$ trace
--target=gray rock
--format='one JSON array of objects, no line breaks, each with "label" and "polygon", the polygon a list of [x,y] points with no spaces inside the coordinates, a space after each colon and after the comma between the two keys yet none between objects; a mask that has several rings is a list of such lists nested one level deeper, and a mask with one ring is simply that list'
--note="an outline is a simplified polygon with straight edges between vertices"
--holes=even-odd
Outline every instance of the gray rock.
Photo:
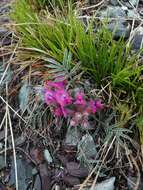
[{"label": "gray rock", "polygon": [[123,2],[123,5],[129,9],[133,9],[133,6],[128,2]]},{"label": "gray rock", "polygon": [[123,5],[129,8],[130,9],[132,9],[137,6],[138,2],[138,0],[129,0],[131,1],[126,0],[122,0]]},{"label": "gray rock", "polygon": [[0,46],[9,45],[11,44],[11,37],[10,36],[11,32],[7,29],[3,27],[0,27]]},{"label": "gray rock", "polygon": [[9,6],[0,7],[0,15],[10,12],[10,6],[8,5]]},{"label": "gray rock", "polygon": [[8,17],[4,16],[5,17],[0,17],[0,25],[7,23],[10,23],[10,19]]},{"label": "gray rock", "polygon": [[134,50],[138,50],[143,47],[142,45],[143,37],[143,27],[139,27],[138,29],[134,31],[133,38],[131,44],[132,42],[132,49]]},{"label": "gray rock", "polygon": [[115,189],[114,185],[115,181],[116,178],[114,177],[112,177],[100,183],[97,183],[95,187],[84,188],[84,190],[114,190]]},{"label": "gray rock", "polygon": [[138,2],[138,0],[130,0],[130,2],[133,6],[137,6]]},{"label": "gray rock", "polygon": [[142,46],[143,35],[137,34],[136,34],[133,39],[132,42],[132,47],[134,50],[138,50],[143,47]]},{"label": "gray rock", "polygon": [[130,25],[125,23],[121,21],[115,22],[117,21],[112,21],[112,22],[108,24],[108,29],[112,32],[113,32],[114,37],[116,38],[125,37],[123,38],[128,38],[130,33]]},{"label": "gray rock", "polygon": [[127,15],[129,18],[139,18],[139,16],[138,12],[132,9],[133,10],[129,10],[128,8]]},{"label": "gray rock", "polygon": [[8,30],[6,28],[2,27],[0,27],[0,38],[8,33]]},{"label": "gray rock", "polygon": [[[6,46],[11,44],[12,42],[12,41],[10,37],[6,37],[8,38],[5,38],[1,40],[0,41],[0,46]],[[13,42],[14,42],[14,41],[13,40]]]},{"label": "gray rock", "polygon": [[116,0],[110,0],[111,5],[116,6],[118,5],[118,1]]},{"label": "gray rock", "polygon": [[126,17],[126,13],[120,6],[112,7],[114,6],[109,6],[104,10],[103,10],[99,13],[101,17],[107,17],[108,19],[108,17],[112,18],[116,18],[121,17],[122,18]]}]

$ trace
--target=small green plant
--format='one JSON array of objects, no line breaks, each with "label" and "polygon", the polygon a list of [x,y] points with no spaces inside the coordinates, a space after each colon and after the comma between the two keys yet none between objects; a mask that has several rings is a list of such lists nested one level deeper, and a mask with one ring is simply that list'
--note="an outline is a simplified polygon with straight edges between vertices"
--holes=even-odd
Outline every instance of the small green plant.
[{"label": "small green plant", "polygon": [[[51,2],[54,8],[56,2],[60,2],[64,10],[65,5],[67,8],[66,16],[58,7],[53,9],[53,15],[47,7],[47,12],[39,13],[34,11],[29,1],[25,0],[15,2],[14,7],[14,12],[12,13],[12,17],[17,24],[16,28],[18,32],[18,36],[20,37],[22,42],[21,45],[26,47],[33,51],[33,58],[35,58],[43,61],[40,66],[39,69],[43,66],[42,70],[44,70],[51,75],[51,68],[53,68],[52,72],[58,76],[63,72],[70,75],[73,68],[80,63],[80,68],[86,75],[91,76],[94,84],[100,88],[101,85],[104,86],[111,82],[111,91],[115,94],[116,98],[112,100],[115,107],[123,99],[123,104],[126,103],[134,106],[128,106],[132,108],[131,116],[134,111],[141,112],[142,90],[140,77],[143,70],[143,66],[139,64],[139,58],[138,53],[133,55],[131,54],[131,48],[126,46],[126,42],[122,38],[117,41],[114,40],[113,35],[104,24],[100,25],[95,22],[94,18],[87,24],[86,24],[78,18],[77,12],[72,6],[72,1],[67,1],[70,3],[64,4],[65,1],[60,1]],[[63,63],[63,57],[65,57],[65,50],[71,53],[70,61],[67,69]],[[99,28],[95,33],[94,28]],[[52,57],[52,63],[50,61]]]},{"label": "small green plant", "polygon": [[91,21],[86,27],[86,30],[82,21],[79,20],[74,13],[70,7],[68,14],[66,18],[62,15],[48,17],[50,16],[44,14],[43,18],[33,11],[29,4],[24,0],[21,1],[20,1],[15,4],[15,10],[13,14],[13,17],[16,22],[19,23],[18,30],[22,35],[21,35],[23,43],[27,47],[36,49],[40,51],[45,51],[46,53],[57,61],[61,62],[63,58],[65,49],[67,49],[72,52],[74,60],[81,62],[81,66],[84,71],[92,75],[95,81],[100,85],[102,80],[107,77],[109,77],[111,81],[113,78],[113,85],[116,86],[124,84],[135,85],[130,82],[130,78],[138,74],[136,69],[132,70],[132,66],[134,62],[136,57],[129,57],[130,49],[126,49],[126,42],[122,39],[116,42],[113,38],[113,34],[106,29],[107,28],[102,26],[95,34],[93,30],[94,26],[94,22]]},{"label": "small green plant", "polygon": [[132,116],[131,114],[132,112],[132,108],[128,108],[130,107],[126,104],[120,103],[118,105],[117,103],[116,110],[118,115],[118,119],[119,127],[123,127],[128,123]]},{"label": "small green plant", "polygon": [[[48,55],[54,58],[58,61],[62,61],[64,53],[64,51],[68,46],[71,42],[72,43],[70,34],[71,30],[68,23],[66,23],[67,21],[60,14],[57,18],[53,16],[48,17],[48,15],[43,14],[43,17],[40,17],[32,8],[27,2],[26,0],[21,0],[23,1],[18,1],[14,4],[13,9],[14,7],[14,11],[12,14],[12,18],[16,21],[17,25],[17,31],[19,32],[20,36],[22,39],[23,45],[27,47],[41,50],[45,51]],[[46,19],[44,18],[47,17]]]}]

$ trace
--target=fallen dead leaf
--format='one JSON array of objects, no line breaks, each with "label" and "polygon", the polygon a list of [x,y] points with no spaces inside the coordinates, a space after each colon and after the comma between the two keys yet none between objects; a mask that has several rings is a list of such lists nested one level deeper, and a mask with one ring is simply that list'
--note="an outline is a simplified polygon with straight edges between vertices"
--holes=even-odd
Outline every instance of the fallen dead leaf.
[{"label": "fallen dead leaf", "polygon": [[66,185],[71,186],[77,185],[80,184],[80,180],[76,177],[71,176],[69,175],[65,175],[63,178],[64,181]]},{"label": "fallen dead leaf", "polygon": [[39,166],[39,170],[41,178],[42,190],[51,190],[51,173],[48,171],[47,166],[45,163],[44,164],[40,164]]},{"label": "fallen dead leaf", "polygon": [[83,178],[87,177],[89,172],[88,173],[88,169],[85,167],[80,166],[80,164],[76,162],[69,162],[66,164],[67,172],[71,175],[75,177],[82,178]]}]

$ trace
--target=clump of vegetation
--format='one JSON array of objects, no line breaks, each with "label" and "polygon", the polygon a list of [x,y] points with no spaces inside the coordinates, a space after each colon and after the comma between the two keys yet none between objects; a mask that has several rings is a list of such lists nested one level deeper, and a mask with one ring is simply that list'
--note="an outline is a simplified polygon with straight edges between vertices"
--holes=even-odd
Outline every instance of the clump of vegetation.
[{"label": "clump of vegetation", "polygon": [[137,103],[139,98],[139,89],[142,90],[140,78],[143,67],[139,62],[139,55],[131,55],[131,47],[127,48],[126,43],[123,39],[116,41],[113,38],[113,34],[107,30],[106,26],[97,26],[100,27],[95,34],[93,28],[96,27],[95,22],[91,21],[86,27],[81,20],[78,19],[78,15],[76,15],[74,10],[71,9],[70,4],[68,6],[68,13],[66,17],[60,13],[56,15],[48,15],[48,12],[42,14],[42,16],[32,10],[32,7],[28,4],[26,0],[22,0],[22,2],[18,2],[14,5],[14,9],[13,18],[18,24],[17,29],[22,39],[22,44],[38,53],[38,58],[41,59],[46,56],[52,57],[54,59],[60,64],[64,56],[65,49],[71,52],[73,57],[72,64],[81,63],[81,70],[90,75],[91,75],[96,84],[100,86],[101,84],[105,85],[111,81],[113,90],[119,89],[126,92],[128,96],[133,96],[134,93],[135,102]]},{"label": "clump of vegetation", "polygon": [[31,3],[37,5],[35,6],[40,6],[42,8],[46,8],[44,7],[49,6],[55,8],[57,7],[62,9],[63,7],[64,9],[64,5],[65,6],[71,1],[71,2],[75,2],[73,0],[68,1],[70,0],[50,0],[52,1],[44,0],[33,0],[33,3]]}]

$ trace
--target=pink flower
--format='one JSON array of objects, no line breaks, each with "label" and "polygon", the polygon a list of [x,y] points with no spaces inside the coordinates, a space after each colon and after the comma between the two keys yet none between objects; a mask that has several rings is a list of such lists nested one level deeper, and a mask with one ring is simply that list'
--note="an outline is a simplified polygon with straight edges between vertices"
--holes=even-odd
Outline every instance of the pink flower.
[{"label": "pink flower", "polygon": [[85,128],[87,128],[89,125],[89,123],[87,119],[85,119],[83,120],[81,125]]},{"label": "pink flower", "polygon": [[92,113],[96,113],[97,110],[96,103],[93,99],[90,99],[89,103],[90,109]]},{"label": "pink flower", "polygon": [[101,102],[101,100],[97,100],[96,102],[96,106],[98,110],[100,110],[104,108],[104,106]]},{"label": "pink flower", "polygon": [[84,105],[82,106],[86,105],[86,102],[84,98],[84,94],[82,92],[78,92],[76,95],[76,99],[75,104],[82,105]]},{"label": "pink flower", "polygon": [[55,116],[59,117],[63,116],[63,113],[61,108],[59,107],[58,107],[54,109],[53,112]]},{"label": "pink flower", "polygon": [[53,88],[51,87],[58,89],[64,89],[65,85],[65,82],[63,81],[57,82],[47,81],[46,84],[47,88]]},{"label": "pink flower", "polygon": [[71,104],[72,103],[72,99],[68,93],[69,92],[67,92],[63,89],[59,90],[58,89],[55,93],[55,98],[58,104],[62,105],[60,106],[65,106]]},{"label": "pink flower", "polygon": [[88,117],[91,113],[91,108],[89,111],[88,107],[82,112],[84,113],[82,113],[84,117]]},{"label": "pink flower", "polygon": [[81,120],[83,115],[81,114],[83,113],[76,112],[75,114],[75,118],[77,121]]},{"label": "pink flower", "polygon": [[57,89],[52,89],[54,90],[48,89],[46,89],[45,92],[45,102],[49,105],[54,106],[55,108],[53,112],[54,112],[54,115],[58,116],[62,116],[67,117],[68,113],[67,111],[69,111],[64,107],[72,103],[72,99],[68,92],[63,88],[61,87],[63,87],[63,83],[59,82],[55,83],[56,82],[51,82],[49,83],[51,87],[57,87]]},{"label": "pink flower", "polygon": [[65,107],[61,106],[61,109],[64,117],[67,118],[68,114],[68,111]]},{"label": "pink flower", "polygon": [[70,122],[71,127],[72,126],[77,126],[80,122],[81,121],[83,116],[82,113],[78,112],[74,112],[74,116],[73,114]]},{"label": "pink flower", "polygon": [[53,96],[55,96],[53,91],[46,89],[45,90],[45,101],[49,106],[49,104],[53,104],[55,101],[55,97]]},{"label": "pink flower", "polygon": [[60,89],[62,90],[57,90],[55,93],[55,97],[56,101],[60,107],[63,113],[63,116],[66,117],[67,117],[67,115],[68,113],[66,108],[64,107],[72,103],[72,99],[68,93],[69,92],[64,91],[66,90]]},{"label": "pink flower", "polygon": [[76,127],[78,123],[73,119],[71,119],[70,124],[70,126],[72,126]]},{"label": "pink flower", "polygon": [[103,105],[101,102],[101,100],[93,101],[95,100],[91,99],[88,101],[85,100],[85,94],[82,92],[81,91],[77,92],[75,97],[73,99],[69,90],[68,92],[66,89],[66,81],[55,82],[51,81],[47,81],[46,85],[46,89],[44,90],[44,94],[45,102],[49,105],[54,116],[58,118],[58,117],[62,117],[62,116],[66,118],[68,117],[71,118],[70,123],[71,126],[75,126],[82,125],[83,127],[87,127],[89,124],[88,120],[90,115],[93,114],[95,114],[97,110],[103,109],[104,106]]}]

